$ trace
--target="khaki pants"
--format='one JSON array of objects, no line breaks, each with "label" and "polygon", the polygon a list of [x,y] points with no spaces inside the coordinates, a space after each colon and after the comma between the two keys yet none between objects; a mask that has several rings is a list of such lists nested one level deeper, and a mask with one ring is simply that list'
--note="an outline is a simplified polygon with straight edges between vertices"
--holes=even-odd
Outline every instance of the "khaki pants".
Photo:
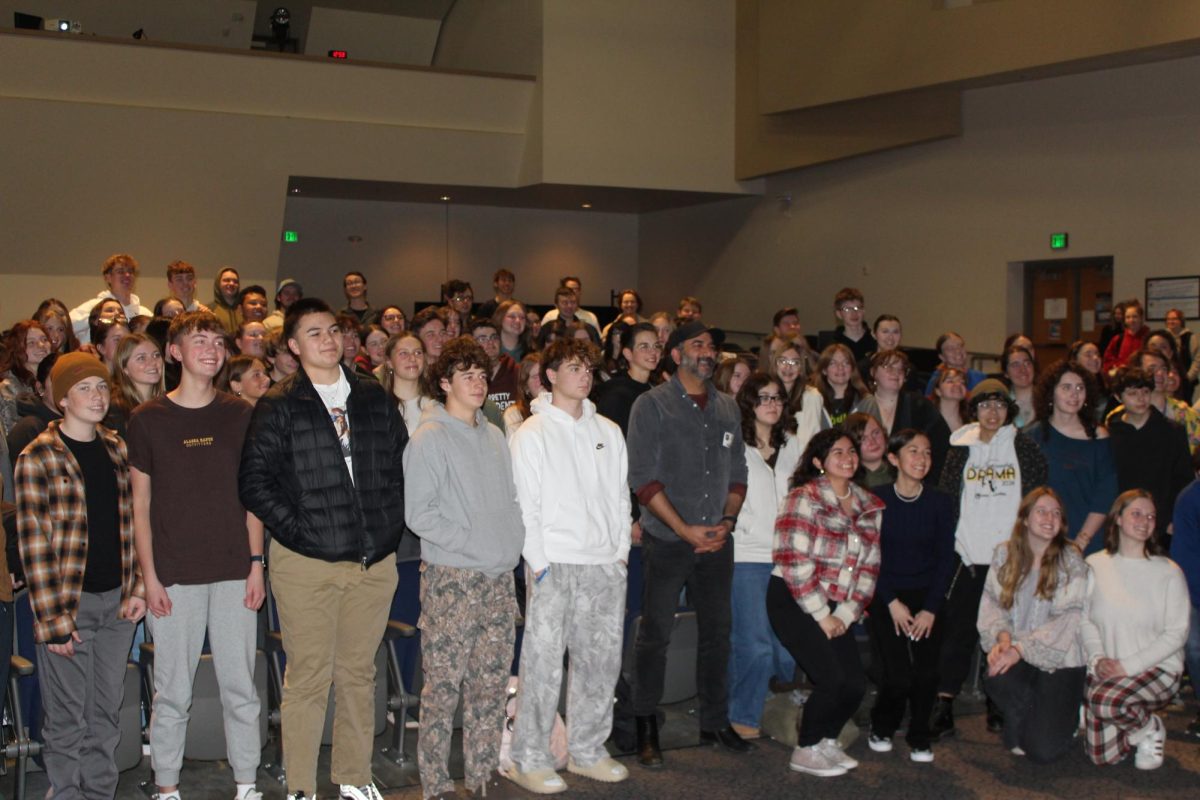
[{"label": "khaki pants", "polygon": [[334,720],[331,777],[333,783],[360,786],[370,782],[374,723],[375,655],[382,640],[398,581],[395,558],[386,558],[365,570],[356,562],[328,562],[303,556],[272,541],[270,571],[272,591],[276,600],[287,661],[282,702],[282,736],[289,792],[304,791],[309,797],[317,794],[316,767],[329,687],[335,686],[336,715]]}]

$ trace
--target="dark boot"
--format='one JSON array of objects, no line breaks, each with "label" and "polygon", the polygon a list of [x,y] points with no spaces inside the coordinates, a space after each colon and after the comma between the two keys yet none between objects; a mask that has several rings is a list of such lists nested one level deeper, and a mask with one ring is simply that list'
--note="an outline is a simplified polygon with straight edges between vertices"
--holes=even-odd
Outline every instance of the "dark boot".
[{"label": "dark boot", "polygon": [[986,701],[986,727],[989,733],[1001,733],[1004,729],[1004,716],[1002,711],[989,697]]},{"label": "dark boot", "polygon": [[953,697],[945,697],[938,695],[931,717],[930,726],[930,736],[935,741],[954,735],[956,731],[953,713]]},{"label": "dark boot", "polygon": [[658,723],[656,715],[636,716],[636,744],[638,763],[644,767],[653,768],[659,768],[664,764],[658,738]]}]

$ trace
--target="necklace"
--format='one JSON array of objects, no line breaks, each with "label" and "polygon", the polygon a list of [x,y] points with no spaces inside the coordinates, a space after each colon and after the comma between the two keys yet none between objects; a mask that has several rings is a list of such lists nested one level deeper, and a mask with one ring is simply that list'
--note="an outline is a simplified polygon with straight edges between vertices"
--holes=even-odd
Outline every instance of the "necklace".
[{"label": "necklace", "polygon": [[910,496],[906,496],[900,493],[899,490],[894,488],[895,495],[900,500],[907,503],[913,503],[920,497],[923,491],[923,485],[918,488],[918,489],[915,495]]},{"label": "necklace", "polygon": [[851,494],[851,486],[848,482],[845,495],[838,495],[835,490],[835,496],[839,501],[844,500],[849,498]]}]

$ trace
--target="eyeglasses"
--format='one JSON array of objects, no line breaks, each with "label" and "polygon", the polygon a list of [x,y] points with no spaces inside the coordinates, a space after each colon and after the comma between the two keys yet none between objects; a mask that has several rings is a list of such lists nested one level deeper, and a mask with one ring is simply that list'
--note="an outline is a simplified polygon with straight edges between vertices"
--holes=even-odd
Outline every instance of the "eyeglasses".
[{"label": "eyeglasses", "polygon": [[989,410],[994,411],[1007,410],[1009,406],[1008,402],[1003,400],[985,400],[977,403],[977,408],[981,410]]},{"label": "eyeglasses", "polygon": [[483,344],[499,341],[499,334],[494,334],[478,335],[474,337],[478,343]]},{"label": "eyeglasses", "polygon": [[382,321],[401,321],[405,319],[404,315],[399,313],[389,313],[382,316]]},{"label": "eyeglasses", "polygon": [[859,312],[863,310],[863,306],[855,304],[848,304],[841,306],[840,310],[844,313]]},{"label": "eyeglasses", "polygon": [[887,372],[903,374],[907,372],[908,368],[904,365],[900,363],[890,363],[879,366],[880,370]]},{"label": "eyeglasses", "polygon": [[664,349],[662,344],[655,342],[652,343],[648,342],[639,342],[634,345],[634,350],[646,352],[649,351],[655,351],[660,352]]},{"label": "eyeglasses", "polygon": [[801,358],[787,358],[781,357],[776,359],[776,365],[781,366],[798,367],[803,363]]},{"label": "eyeglasses", "polygon": [[770,395],[762,394],[757,396],[756,401],[756,406],[777,405],[782,405],[785,399],[780,395]]},{"label": "eyeglasses", "polygon": [[451,297],[452,301],[456,302],[473,301],[473,295],[469,294],[457,294]]}]

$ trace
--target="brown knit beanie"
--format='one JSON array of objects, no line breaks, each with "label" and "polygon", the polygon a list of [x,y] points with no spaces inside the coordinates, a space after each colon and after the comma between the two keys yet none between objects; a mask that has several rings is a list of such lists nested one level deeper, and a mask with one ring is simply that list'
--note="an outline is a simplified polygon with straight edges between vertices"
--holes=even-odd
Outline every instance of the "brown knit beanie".
[{"label": "brown knit beanie", "polygon": [[52,368],[50,374],[52,396],[55,406],[61,408],[62,401],[72,386],[86,378],[99,377],[110,380],[109,371],[101,361],[91,354],[80,352],[72,352],[59,357]]}]

